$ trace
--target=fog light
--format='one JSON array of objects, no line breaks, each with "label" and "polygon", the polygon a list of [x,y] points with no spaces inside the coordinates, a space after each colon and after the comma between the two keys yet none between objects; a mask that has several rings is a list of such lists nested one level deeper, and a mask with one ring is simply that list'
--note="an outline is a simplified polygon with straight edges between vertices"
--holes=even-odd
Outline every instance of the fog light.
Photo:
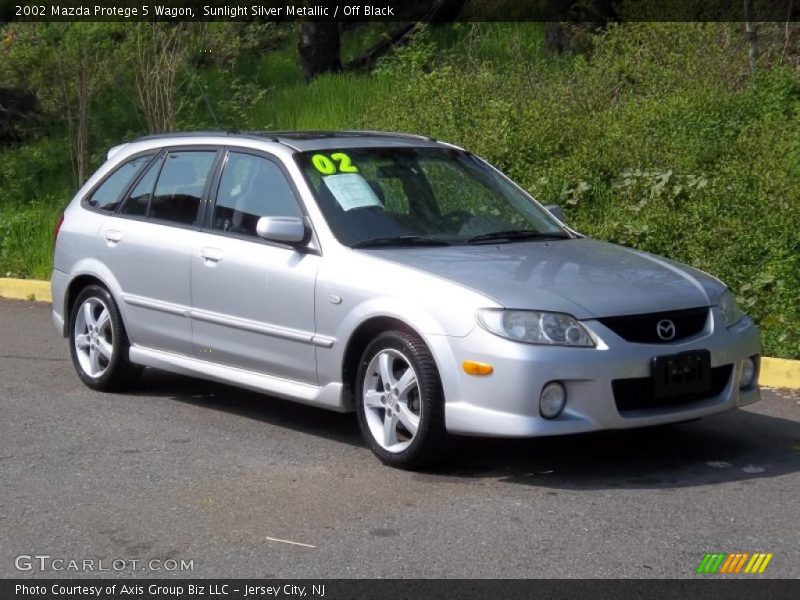
[{"label": "fog light", "polygon": [[566,402],[566,392],[564,386],[558,382],[550,382],[543,387],[540,397],[540,414],[545,418],[552,419],[558,416],[562,411]]},{"label": "fog light", "polygon": [[750,387],[754,381],[756,373],[756,368],[754,359],[752,357],[743,360],[740,378],[740,389],[745,389]]}]

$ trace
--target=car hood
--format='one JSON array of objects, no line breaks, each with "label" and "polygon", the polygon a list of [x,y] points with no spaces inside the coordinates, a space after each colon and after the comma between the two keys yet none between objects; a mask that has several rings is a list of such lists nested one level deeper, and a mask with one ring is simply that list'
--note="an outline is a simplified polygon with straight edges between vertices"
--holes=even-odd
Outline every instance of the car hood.
[{"label": "car hood", "polygon": [[545,310],[569,313],[580,319],[656,312],[712,305],[724,286],[719,281],[702,272],[653,255],[612,244],[585,238],[576,239],[488,245],[380,249],[361,250],[377,258],[414,268],[452,281],[481,293],[507,308]]}]

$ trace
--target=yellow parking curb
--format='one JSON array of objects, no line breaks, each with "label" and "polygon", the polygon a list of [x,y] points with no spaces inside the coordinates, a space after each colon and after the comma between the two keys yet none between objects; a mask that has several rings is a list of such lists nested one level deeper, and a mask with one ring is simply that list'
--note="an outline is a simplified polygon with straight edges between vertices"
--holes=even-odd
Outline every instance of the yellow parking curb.
[{"label": "yellow parking curb", "polygon": [[25,300],[48,302],[52,302],[51,290],[49,281],[45,281],[24,279],[0,278],[0,297]]},{"label": "yellow parking curb", "polygon": [[800,389],[800,361],[776,358],[762,357],[761,362],[761,370],[759,380],[760,384],[767,387],[775,387]]},{"label": "yellow parking curb", "polygon": [[[761,371],[759,379],[762,386],[800,389],[800,360],[792,360],[776,358],[763,357],[761,361]],[[33,301],[52,302],[50,282],[37,280],[25,279],[0,278],[0,297]]]}]

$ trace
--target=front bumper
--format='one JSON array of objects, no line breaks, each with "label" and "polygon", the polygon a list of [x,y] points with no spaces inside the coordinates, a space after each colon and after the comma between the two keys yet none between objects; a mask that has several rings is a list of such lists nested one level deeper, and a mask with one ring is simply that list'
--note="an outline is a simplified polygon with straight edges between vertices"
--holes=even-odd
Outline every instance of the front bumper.
[{"label": "front bumper", "polygon": [[[756,402],[760,396],[757,380],[745,390],[739,390],[742,360],[760,353],[759,330],[747,316],[731,329],[725,328],[722,313],[714,306],[704,331],[694,337],[671,344],[642,344],[627,342],[598,321],[590,320],[583,323],[600,340],[596,348],[572,348],[522,344],[503,339],[477,327],[467,336],[460,338],[437,336],[429,342],[439,364],[446,399],[445,410],[446,427],[449,432],[462,434],[507,437],[549,436],[612,429],[634,428],[690,420]],[[731,373],[721,393],[711,397],[679,405],[619,412],[612,387],[613,380],[649,377],[652,357],[700,349],[710,351],[712,368],[732,364]],[[564,411],[554,419],[545,419],[539,415],[539,398],[543,386],[550,381],[561,381],[568,392]],[[466,375],[460,365],[465,359],[493,364],[494,373],[483,377]]]}]

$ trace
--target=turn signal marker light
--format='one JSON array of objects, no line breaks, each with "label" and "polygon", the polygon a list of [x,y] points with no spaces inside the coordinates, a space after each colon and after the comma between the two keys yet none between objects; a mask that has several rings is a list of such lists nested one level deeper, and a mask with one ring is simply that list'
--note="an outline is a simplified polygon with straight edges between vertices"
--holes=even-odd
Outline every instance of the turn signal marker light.
[{"label": "turn signal marker light", "polygon": [[465,360],[462,364],[463,369],[467,374],[479,376],[485,376],[493,373],[493,366],[489,364],[473,361]]}]

